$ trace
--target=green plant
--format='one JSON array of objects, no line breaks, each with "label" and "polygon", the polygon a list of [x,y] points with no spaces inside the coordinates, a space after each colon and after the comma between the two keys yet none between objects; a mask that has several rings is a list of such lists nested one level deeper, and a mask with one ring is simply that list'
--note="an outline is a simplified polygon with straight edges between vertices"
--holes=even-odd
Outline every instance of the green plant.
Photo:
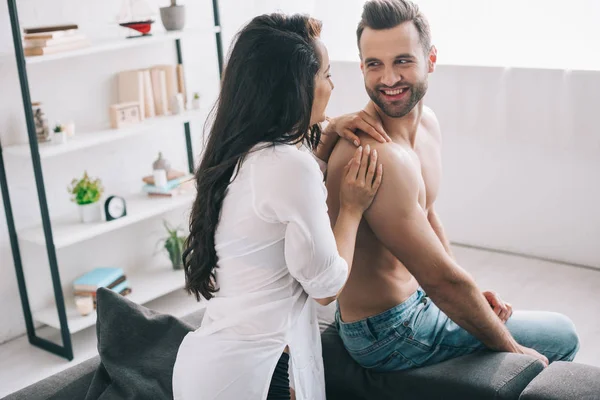
[{"label": "green plant", "polygon": [[182,258],[183,248],[187,237],[183,235],[179,235],[179,232],[183,230],[180,228],[173,228],[165,221],[163,221],[164,226],[168,234],[166,238],[162,239],[164,248],[167,251],[173,267],[175,269],[179,269],[183,268],[183,262]]},{"label": "green plant", "polygon": [[55,125],[53,132],[54,131],[55,133],[59,133],[64,131],[64,129],[63,125],[59,124]]},{"label": "green plant", "polygon": [[193,99],[197,100],[200,99],[200,96],[198,92],[195,92],[193,98]]},{"label": "green plant", "polygon": [[86,171],[81,179],[73,179],[70,186],[68,188],[69,193],[72,195],[71,201],[72,201],[79,205],[91,204],[99,201],[103,193],[104,189],[99,178],[91,179]]}]

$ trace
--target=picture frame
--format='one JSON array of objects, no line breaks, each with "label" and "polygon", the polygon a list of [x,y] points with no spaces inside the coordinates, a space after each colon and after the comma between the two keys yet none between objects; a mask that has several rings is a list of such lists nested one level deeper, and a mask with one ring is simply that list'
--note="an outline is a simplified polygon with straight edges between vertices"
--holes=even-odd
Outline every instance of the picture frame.
[{"label": "picture frame", "polygon": [[141,108],[139,102],[126,102],[124,103],[118,103],[111,105],[109,109],[111,129],[119,129],[131,125],[136,124],[141,122]]}]

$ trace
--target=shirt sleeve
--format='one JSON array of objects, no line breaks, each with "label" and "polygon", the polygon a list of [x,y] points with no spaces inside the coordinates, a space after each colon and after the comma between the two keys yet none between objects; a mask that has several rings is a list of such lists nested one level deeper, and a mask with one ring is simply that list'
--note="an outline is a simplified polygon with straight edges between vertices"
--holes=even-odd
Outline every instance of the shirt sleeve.
[{"label": "shirt sleeve", "polygon": [[315,154],[311,152],[311,154],[318,165],[323,175],[324,174],[326,173],[328,164],[323,160],[322,160],[315,155]]},{"label": "shirt sleeve", "polygon": [[300,151],[293,150],[277,156],[270,164],[258,163],[253,166],[254,207],[258,215],[265,221],[285,224],[285,259],[290,273],[303,287],[309,296],[318,299],[334,296],[341,290],[347,278],[348,266],[346,262],[339,254],[327,212],[326,197],[327,193],[323,181],[323,175],[314,159],[309,155]]}]

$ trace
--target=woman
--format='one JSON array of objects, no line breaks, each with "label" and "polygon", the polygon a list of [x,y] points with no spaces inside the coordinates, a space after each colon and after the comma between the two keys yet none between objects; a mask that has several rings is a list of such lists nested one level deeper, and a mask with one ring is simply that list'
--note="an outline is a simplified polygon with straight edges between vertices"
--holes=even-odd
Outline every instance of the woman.
[{"label": "woman", "polygon": [[[319,331],[313,299],[324,305],[333,301],[344,286],[351,266],[357,229],[363,213],[369,206],[381,182],[382,168],[376,166],[376,155],[361,147],[346,167],[347,176],[341,191],[340,212],[332,232],[326,207],[326,191],[318,164],[302,143],[315,150],[320,139],[319,123],[325,120],[325,111],[333,86],[330,80],[327,49],[319,40],[320,22],[304,16],[275,15],[255,17],[238,35],[225,72],[215,118],[203,160],[196,174],[198,193],[190,219],[190,233],[184,254],[186,289],[200,299],[209,299],[201,328],[187,335],[180,347],[174,369],[173,386],[175,400],[204,399],[289,399],[288,356],[290,360],[292,381],[298,399],[325,400],[325,390]],[[318,151],[332,147],[325,144]]]}]

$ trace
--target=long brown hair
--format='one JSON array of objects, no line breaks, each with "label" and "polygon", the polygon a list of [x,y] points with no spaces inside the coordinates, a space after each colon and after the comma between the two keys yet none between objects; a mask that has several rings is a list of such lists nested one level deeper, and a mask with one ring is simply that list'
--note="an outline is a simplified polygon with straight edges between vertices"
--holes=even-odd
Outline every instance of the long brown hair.
[{"label": "long brown hair", "polygon": [[309,126],[315,87],[315,78],[322,64],[315,43],[320,34],[321,22],[303,15],[270,14],[256,17],[238,33],[225,70],[215,116],[203,158],[195,176],[197,191],[189,222],[190,234],[185,244],[183,259],[186,281],[186,290],[200,300],[201,296],[207,299],[212,298],[218,289],[215,275],[218,259],[215,247],[215,234],[226,192],[236,166],[255,145],[262,143],[272,144],[283,143],[291,144],[306,140],[309,146],[316,147],[320,139],[320,129],[316,126]]}]

